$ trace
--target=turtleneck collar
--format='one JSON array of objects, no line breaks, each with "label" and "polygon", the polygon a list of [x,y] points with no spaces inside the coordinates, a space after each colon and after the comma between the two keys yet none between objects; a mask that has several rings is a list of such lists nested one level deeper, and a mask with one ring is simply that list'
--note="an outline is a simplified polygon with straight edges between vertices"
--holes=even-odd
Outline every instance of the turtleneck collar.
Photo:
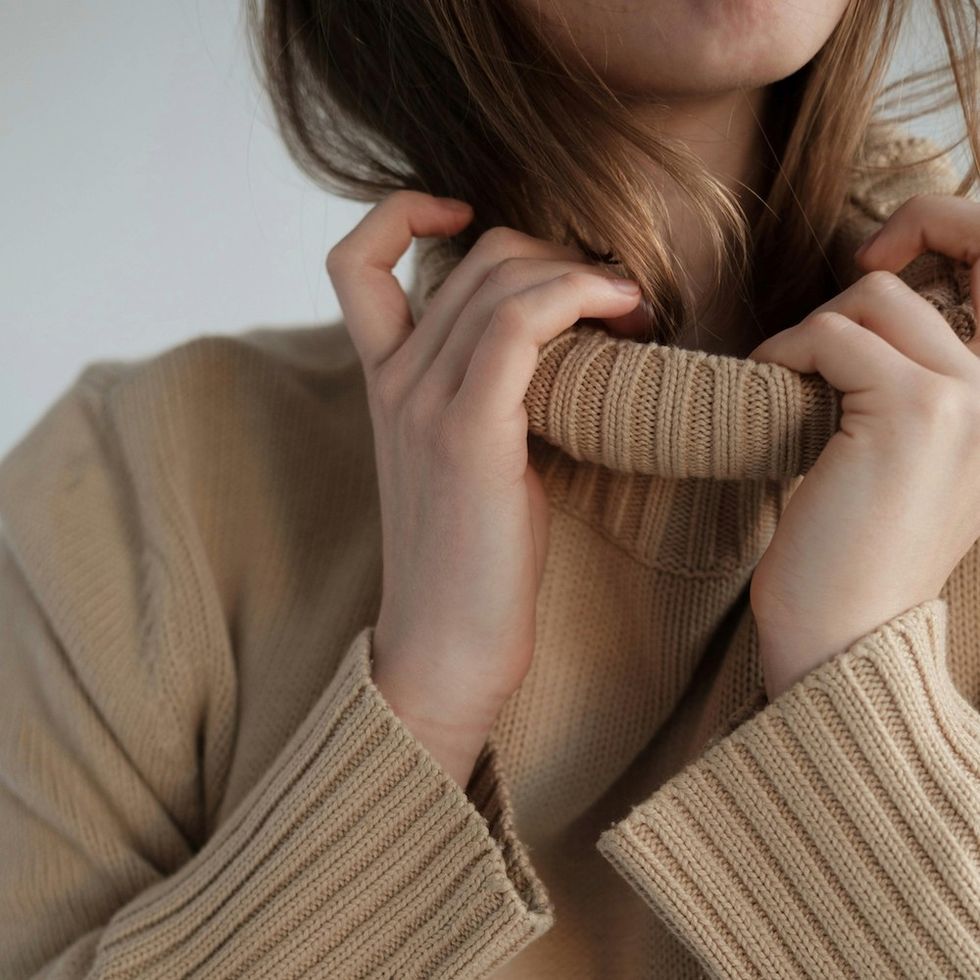
[{"label": "turtleneck collar", "polygon": [[[613,471],[669,478],[704,477],[728,480],[773,478],[788,481],[807,472],[840,422],[840,394],[817,374],[802,375],[778,364],[614,336],[581,321],[544,345],[525,399],[530,431],[576,460],[599,464]],[[863,179],[855,184],[827,255],[841,284],[853,283],[860,273],[853,262],[853,251],[901,202],[916,193],[950,192],[956,180],[947,164],[938,159],[899,176]],[[936,306],[965,341],[976,328],[970,303],[968,267],[931,253],[920,257],[900,275]],[[431,238],[416,242],[415,279],[410,293],[414,313],[419,316],[425,300],[446,278],[455,260],[446,254],[443,239]],[[883,143],[871,163],[891,162],[904,155],[924,156],[931,143],[921,138],[905,136]]]}]

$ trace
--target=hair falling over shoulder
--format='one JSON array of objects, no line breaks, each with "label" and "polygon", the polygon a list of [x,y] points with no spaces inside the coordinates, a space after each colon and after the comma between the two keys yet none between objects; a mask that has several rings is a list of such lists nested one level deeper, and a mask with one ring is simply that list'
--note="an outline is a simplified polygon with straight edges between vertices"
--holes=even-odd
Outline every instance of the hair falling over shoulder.
[{"label": "hair falling over shoulder", "polygon": [[252,58],[268,92],[286,145],[301,169],[332,194],[371,203],[402,187],[463,199],[475,207],[475,219],[449,244],[460,257],[488,227],[504,224],[538,237],[577,245],[594,258],[614,256],[642,288],[659,343],[669,342],[681,332],[691,314],[663,226],[665,202],[635,161],[651,163],[681,191],[710,236],[718,283],[730,276],[746,291],[762,271],[767,309],[792,317],[809,311],[814,283],[826,281],[824,250],[834,231],[853,175],[871,165],[862,152],[880,130],[958,104],[963,127],[941,154],[967,143],[973,162],[957,193],[970,193],[980,168],[980,5],[974,0],[932,0],[931,7],[945,41],[942,62],[886,85],[884,79],[912,0],[853,0],[828,41],[805,67],[771,86],[764,131],[771,152],[769,192],[753,227],[728,189],[680,142],[638,126],[627,96],[613,91],[583,59],[564,56],[538,33],[514,0],[475,4],[464,0],[246,0]]}]

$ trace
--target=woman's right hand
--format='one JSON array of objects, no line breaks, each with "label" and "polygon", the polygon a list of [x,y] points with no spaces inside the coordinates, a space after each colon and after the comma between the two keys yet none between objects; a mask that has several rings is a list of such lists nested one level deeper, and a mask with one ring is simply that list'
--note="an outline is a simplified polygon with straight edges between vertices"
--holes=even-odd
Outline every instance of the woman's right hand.
[{"label": "woman's right hand", "polygon": [[623,279],[609,275],[575,248],[541,240],[503,226],[486,231],[438,289],[415,325],[406,295],[391,271],[416,236],[453,235],[470,223],[473,209],[419,192],[398,190],[372,208],[354,229],[328,252],[327,269],[363,368],[374,436],[381,509],[383,565],[382,600],[373,636],[373,680],[394,711],[437,760],[463,786],[504,702],[518,687],[529,668],[534,647],[536,601],[547,549],[548,506],[540,477],[528,462],[528,417],[523,403],[542,345],[582,318],[619,318],[637,306],[640,291],[620,289]]}]

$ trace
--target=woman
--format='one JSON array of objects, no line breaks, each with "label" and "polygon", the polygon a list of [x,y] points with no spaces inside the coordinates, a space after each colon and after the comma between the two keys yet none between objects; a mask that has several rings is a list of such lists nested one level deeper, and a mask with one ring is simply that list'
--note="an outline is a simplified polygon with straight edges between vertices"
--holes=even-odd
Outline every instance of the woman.
[{"label": "woman", "polygon": [[[934,147],[882,121],[881,78],[907,5],[900,2],[593,5],[579,2],[267,3],[249,8],[284,133],[300,162],[347,195],[380,201],[326,259],[345,317],[333,325],[203,337],[141,361],[92,363],[0,466],[2,648],[0,663],[0,974],[71,977],[974,977],[980,974],[980,454],[975,450],[980,388],[975,327],[980,211]],[[977,161],[975,5],[937,1]],[[390,271],[418,236],[417,278],[406,296]]]}]

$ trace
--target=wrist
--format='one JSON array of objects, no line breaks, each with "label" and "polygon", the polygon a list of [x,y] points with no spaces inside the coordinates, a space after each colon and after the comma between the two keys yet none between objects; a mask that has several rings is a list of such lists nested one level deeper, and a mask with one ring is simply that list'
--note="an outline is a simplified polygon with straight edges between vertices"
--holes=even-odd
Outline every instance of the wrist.
[{"label": "wrist", "polygon": [[437,763],[465,790],[477,759],[495,722],[499,709],[484,705],[464,706],[444,699],[437,690],[423,686],[425,692],[420,692],[418,685],[407,684],[375,665],[372,671],[372,680],[389,706],[415,738],[422,744]]},{"label": "wrist", "polygon": [[802,629],[792,630],[777,630],[760,626],[758,632],[758,648],[768,700],[772,702],[814,669],[831,658],[835,646],[824,638],[808,636]]}]

